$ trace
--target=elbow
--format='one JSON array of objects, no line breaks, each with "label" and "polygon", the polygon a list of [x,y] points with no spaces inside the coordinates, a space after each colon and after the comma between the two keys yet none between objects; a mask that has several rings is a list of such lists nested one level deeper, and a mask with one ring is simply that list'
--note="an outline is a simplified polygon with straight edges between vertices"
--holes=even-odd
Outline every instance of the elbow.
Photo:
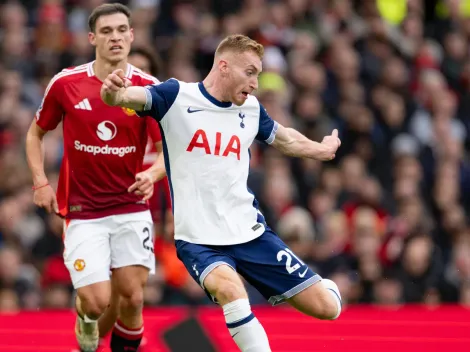
[{"label": "elbow", "polygon": [[282,147],[275,148],[280,152],[285,156],[290,157],[295,157],[297,155],[291,148],[284,146]]},{"label": "elbow", "polygon": [[28,155],[36,149],[37,149],[37,146],[41,144],[42,140],[42,138],[36,134],[35,134],[30,131],[28,131],[26,135],[25,142],[25,149],[26,155]]},{"label": "elbow", "polygon": [[280,148],[277,149],[283,154],[283,155],[291,157],[292,155],[293,157],[293,153],[292,151],[288,146],[284,146]]},{"label": "elbow", "polygon": [[290,140],[280,145],[278,149],[283,154],[287,156],[292,157],[297,155],[296,148],[297,150],[297,141],[293,139]]}]

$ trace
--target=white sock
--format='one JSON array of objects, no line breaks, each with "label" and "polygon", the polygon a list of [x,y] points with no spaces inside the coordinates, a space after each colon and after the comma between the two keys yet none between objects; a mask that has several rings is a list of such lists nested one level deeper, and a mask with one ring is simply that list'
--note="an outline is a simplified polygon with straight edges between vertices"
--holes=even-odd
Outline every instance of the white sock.
[{"label": "white sock", "polygon": [[258,320],[253,314],[248,299],[239,299],[222,306],[227,326],[232,337],[242,352],[271,352],[267,335],[264,329]]},{"label": "white sock", "polygon": [[332,280],[328,279],[322,279],[322,282],[325,287],[331,294],[335,300],[338,310],[337,314],[330,320],[334,320],[338,318],[341,313],[342,306],[341,299],[341,295],[339,291],[338,287]]}]

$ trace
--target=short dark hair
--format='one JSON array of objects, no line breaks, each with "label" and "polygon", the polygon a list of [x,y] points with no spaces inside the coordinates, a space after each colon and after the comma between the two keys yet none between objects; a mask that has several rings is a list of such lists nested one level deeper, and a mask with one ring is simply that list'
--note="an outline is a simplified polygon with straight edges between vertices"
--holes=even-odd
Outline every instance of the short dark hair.
[{"label": "short dark hair", "polygon": [[99,6],[94,9],[88,19],[88,24],[90,31],[94,33],[96,29],[96,23],[98,19],[102,16],[110,15],[118,13],[125,14],[128,19],[130,25],[131,19],[131,13],[130,9],[126,6],[122,4],[118,3],[112,3],[110,4],[104,4]]},{"label": "short dark hair", "polygon": [[131,48],[129,55],[129,56],[136,55],[141,55],[146,58],[149,62],[150,66],[149,64],[150,73],[152,76],[157,77],[160,73],[161,75],[162,67],[162,62],[160,57],[155,51],[150,48],[146,47],[137,47],[135,48]]}]

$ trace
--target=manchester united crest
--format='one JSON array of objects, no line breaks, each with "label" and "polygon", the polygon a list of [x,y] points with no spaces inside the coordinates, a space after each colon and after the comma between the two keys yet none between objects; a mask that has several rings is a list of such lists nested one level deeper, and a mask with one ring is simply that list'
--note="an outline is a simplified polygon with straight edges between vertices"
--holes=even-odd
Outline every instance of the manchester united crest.
[{"label": "manchester united crest", "polygon": [[79,272],[84,270],[84,269],[86,265],[84,260],[82,259],[76,259],[74,263],[74,269]]}]

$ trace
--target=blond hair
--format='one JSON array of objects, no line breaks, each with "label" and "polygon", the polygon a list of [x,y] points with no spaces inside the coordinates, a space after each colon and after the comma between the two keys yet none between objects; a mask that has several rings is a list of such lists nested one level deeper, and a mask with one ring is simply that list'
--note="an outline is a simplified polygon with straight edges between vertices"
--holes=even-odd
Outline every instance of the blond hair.
[{"label": "blond hair", "polygon": [[240,34],[234,34],[227,37],[221,41],[216,50],[215,55],[217,56],[223,53],[228,51],[239,54],[247,51],[251,51],[258,55],[259,58],[262,59],[264,54],[264,49],[263,45],[248,37],[244,35]]}]

